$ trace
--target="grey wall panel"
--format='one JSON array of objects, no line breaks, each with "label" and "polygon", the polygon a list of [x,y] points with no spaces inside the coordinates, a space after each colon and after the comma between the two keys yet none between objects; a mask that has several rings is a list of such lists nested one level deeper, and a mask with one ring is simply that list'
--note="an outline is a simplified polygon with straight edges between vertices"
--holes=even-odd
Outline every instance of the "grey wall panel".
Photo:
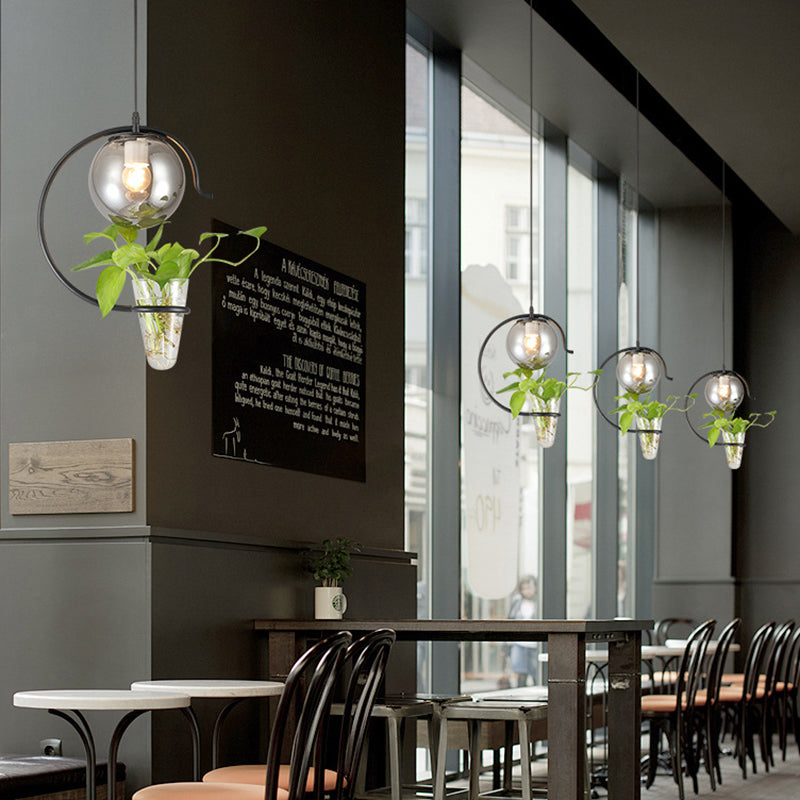
[{"label": "grey wall panel", "polygon": [[[129,122],[133,101],[133,8],[128,0],[85,0],[67,4],[46,0],[4,0],[0,13],[0,100],[0,334],[0,453],[0,483],[7,487],[7,448],[8,442],[130,437],[136,439],[138,460],[137,484],[144,487],[144,360],[137,323],[132,314],[114,314],[102,320],[97,308],[75,298],[58,283],[45,262],[36,237],[36,213],[39,194],[51,167],[73,144],[95,131]],[[95,147],[89,147],[57,177],[47,208],[46,232],[57,262],[66,271],[96,251],[83,245],[82,234],[101,229],[107,224],[89,201],[86,174]],[[145,497],[141,491],[133,514],[9,517],[6,490],[0,492],[3,528],[140,525],[145,519]],[[75,278],[85,291],[92,293],[97,272]]]},{"label": "grey wall panel", "polygon": [[169,234],[189,244],[217,218],[242,227],[265,223],[268,240],[367,283],[366,484],[211,457],[211,339],[210,272],[198,273],[188,294],[193,313],[186,321],[178,366],[168,374],[148,375],[148,492],[151,524],[201,530],[234,531],[262,540],[318,541],[328,535],[345,535],[381,546],[403,546],[403,322],[404,70],[405,14],[402,2],[278,3],[245,2],[201,4],[187,0],[169,0],[150,5],[148,109],[151,123],[171,130],[184,139],[197,158],[203,185],[215,194],[212,202],[188,192]]},{"label": "grey wall panel", "polygon": [[717,634],[736,614],[734,610],[735,598],[735,587],[733,579],[716,581],[672,581],[668,579],[662,581],[656,580],[653,589],[653,612],[656,619],[673,617],[694,619],[701,622],[707,619],[716,619],[718,624],[716,630]]},{"label": "grey wall panel", "polygon": [[[267,678],[265,638],[253,633],[253,618],[313,617],[313,578],[303,571],[298,551],[252,546],[206,546],[157,540],[153,545],[153,678],[235,678],[246,679]],[[414,618],[416,567],[375,557],[357,556],[354,561],[354,574],[344,583],[349,605],[347,616],[362,618]],[[153,765],[155,781],[190,778],[191,761],[188,737],[183,720],[161,714],[154,722]],[[223,740],[223,763],[236,763],[264,757],[265,704],[256,702],[244,704],[230,716]],[[416,667],[414,648],[398,646],[393,654],[390,690],[413,690]],[[207,701],[194,704],[205,730],[209,731],[220,702]]]},{"label": "grey wall panel", "polygon": [[[0,685],[4,707],[0,717],[0,752],[38,754],[41,738],[62,738],[65,756],[84,758],[84,750],[68,724],[39,710],[12,708],[11,695],[16,691],[55,688],[127,688],[133,680],[150,677],[148,546],[144,541],[84,542],[6,542],[0,543],[0,583],[5,601],[1,631],[4,655],[0,663]],[[124,738],[119,758],[129,767],[129,785],[141,785],[149,780],[150,717],[135,721]],[[122,715],[114,712],[92,712],[89,717],[100,753],[104,753],[114,725]]]},{"label": "grey wall panel", "polygon": [[[656,617],[671,616],[713,617],[726,621],[734,614],[733,594],[727,586],[731,576],[732,541],[731,530],[731,471],[727,468],[722,447],[711,448],[692,433],[681,413],[669,412],[665,421],[660,453],[658,521],[656,545],[654,601],[653,613]],[[685,394],[692,383],[704,373],[723,367],[722,298],[722,227],[721,208],[694,208],[660,211],[660,257],[661,351],[675,380],[661,387],[661,394]],[[732,278],[730,240],[726,242],[728,308],[725,335],[728,357],[726,367],[731,368],[732,339],[731,306]],[[697,406],[689,412],[696,426],[704,422],[702,415],[708,408],[703,398],[704,380],[698,388]],[[688,592],[684,582],[695,588]]]},{"label": "grey wall panel", "polygon": [[[770,429],[748,431],[743,464],[735,478],[737,540],[736,561],[737,574],[743,580],[797,580],[800,576],[800,551],[797,546],[797,517],[792,500],[796,493],[799,469],[796,444],[800,436],[800,421],[797,398],[800,394],[800,381],[791,352],[798,335],[797,299],[800,295],[800,247],[796,238],[762,220],[745,208],[734,209],[737,297],[736,346],[754,397],[744,404],[744,413],[778,409],[778,416]],[[785,610],[792,615],[796,614],[796,607]]]}]

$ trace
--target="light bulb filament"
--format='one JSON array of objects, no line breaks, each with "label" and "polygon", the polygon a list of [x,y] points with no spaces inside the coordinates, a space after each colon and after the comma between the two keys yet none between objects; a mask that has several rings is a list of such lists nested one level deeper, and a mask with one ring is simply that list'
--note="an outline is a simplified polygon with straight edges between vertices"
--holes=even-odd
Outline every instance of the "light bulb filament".
[{"label": "light bulb filament", "polygon": [[523,339],[523,346],[528,354],[536,354],[539,352],[541,345],[541,337],[536,323],[529,322],[525,324],[525,331]]},{"label": "light bulb filament", "polygon": [[631,377],[636,381],[640,381],[644,379],[646,374],[646,367],[643,353],[635,353],[632,355],[631,366]]},{"label": "light bulb filament", "polygon": [[721,376],[718,385],[718,394],[721,400],[729,400],[731,393],[730,379],[726,376]]},{"label": "light bulb filament", "polygon": [[121,178],[122,184],[128,192],[135,195],[146,193],[152,182],[152,172],[149,160],[148,144],[146,139],[133,139],[125,141],[124,148],[123,168]]}]

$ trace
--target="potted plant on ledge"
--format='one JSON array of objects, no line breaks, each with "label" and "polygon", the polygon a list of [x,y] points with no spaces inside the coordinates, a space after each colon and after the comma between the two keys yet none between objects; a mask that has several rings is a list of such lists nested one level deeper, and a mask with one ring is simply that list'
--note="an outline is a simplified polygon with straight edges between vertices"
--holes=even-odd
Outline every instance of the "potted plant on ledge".
[{"label": "potted plant on ledge", "polygon": [[308,551],[308,569],[316,580],[323,584],[315,588],[315,619],[341,619],[347,608],[347,600],[341,588],[341,582],[352,574],[351,556],[353,552],[360,552],[361,546],[358,542],[344,537],[323,540],[321,544],[321,552]]},{"label": "potted plant on ledge", "polygon": [[96,282],[96,296],[103,318],[109,313],[118,301],[126,282],[130,277],[136,306],[151,307],[164,307],[164,311],[143,311],[138,313],[142,337],[148,363],[153,369],[168,370],[176,363],[188,290],[188,279],[202,263],[221,263],[238,267],[259,249],[261,236],[266,230],[265,226],[243,231],[239,234],[254,239],[253,247],[242,259],[234,261],[212,256],[226,234],[206,232],[200,235],[198,246],[209,239],[211,245],[204,254],[193,248],[186,248],[177,242],[161,244],[165,222],[160,224],[151,240],[145,246],[135,242],[142,228],[150,227],[148,223],[128,224],[121,221],[107,227],[103,231],[86,234],[83,240],[88,244],[97,239],[107,239],[113,246],[72,268],[77,271],[95,267],[103,268]]}]

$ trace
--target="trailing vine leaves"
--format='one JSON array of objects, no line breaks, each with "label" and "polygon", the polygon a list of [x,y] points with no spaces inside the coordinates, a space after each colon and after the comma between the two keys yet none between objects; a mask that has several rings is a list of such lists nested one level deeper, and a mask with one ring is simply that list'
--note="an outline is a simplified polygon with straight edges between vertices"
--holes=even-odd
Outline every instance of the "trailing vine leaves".
[{"label": "trailing vine leaves", "polygon": [[161,222],[151,240],[144,246],[136,242],[139,232],[149,225],[132,225],[119,221],[98,232],[88,233],[83,237],[86,245],[98,239],[107,239],[115,247],[107,249],[71,269],[77,271],[97,267],[103,267],[96,284],[96,295],[103,318],[107,315],[118,301],[128,277],[148,277],[163,287],[170,279],[187,279],[202,263],[220,263],[238,267],[257,251],[260,244],[260,238],[266,230],[264,225],[237,233],[255,239],[253,248],[241,259],[236,262],[213,256],[220,243],[228,234],[207,232],[200,235],[198,245],[209,240],[210,246],[204,254],[193,248],[186,248],[177,242],[161,244],[165,222]]},{"label": "trailing vine leaves", "polygon": [[619,404],[614,413],[619,414],[619,426],[623,434],[627,433],[631,425],[637,417],[648,421],[652,421],[664,417],[667,412],[674,410],[685,412],[694,405],[697,395],[693,394],[687,397],[692,401],[683,407],[678,407],[679,401],[684,400],[684,396],[671,395],[666,398],[666,402],[661,402],[657,400],[649,400],[649,394],[645,395],[644,401],[639,394],[629,391],[615,398]]},{"label": "trailing vine leaves", "polygon": [[578,372],[567,372],[566,381],[546,377],[546,368],[540,371],[535,371],[526,367],[518,367],[517,369],[503,374],[503,378],[516,377],[517,380],[502,388],[496,393],[512,392],[509,402],[509,406],[514,420],[521,413],[527,401],[537,398],[544,403],[560,398],[568,389],[575,388],[587,391],[593,388],[602,370],[594,370],[586,373],[595,377],[587,387],[576,384],[582,374]]},{"label": "trailing vine leaves", "polygon": [[751,427],[767,428],[774,420],[778,411],[760,412],[755,412],[746,417],[727,416],[723,410],[715,409],[702,415],[710,420],[699,427],[703,429],[708,429],[708,439],[710,448],[714,446],[722,432],[726,431],[733,436],[743,433]]}]

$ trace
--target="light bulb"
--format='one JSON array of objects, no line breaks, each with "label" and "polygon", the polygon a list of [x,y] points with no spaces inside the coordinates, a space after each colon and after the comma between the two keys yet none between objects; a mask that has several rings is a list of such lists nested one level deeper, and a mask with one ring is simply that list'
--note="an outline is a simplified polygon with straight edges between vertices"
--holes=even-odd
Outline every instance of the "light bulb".
[{"label": "light bulb", "polygon": [[742,402],[746,393],[745,386],[743,382],[737,374],[730,372],[717,372],[710,377],[706,383],[704,393],[706,401],[711,408],[727,413],[735,410]]},{"label": "light bulb", "polygon": [[146,139],[125,140],[124,147],[124,159],[121,180],[124,187],[133,195],[139,195],[138,199],[146,199],[146,193],[152,182],[152,174],[148,157],[148,144]]},{"label": "light bulb", "polygon": [[534,357],[539,353],[541,341],[541,337],[539,331],[539,323],[535,322],[526,322],[523,342],[525,349],[529,356]]},{"label": "light bulb", "polygon": [[638,395],[652,390],[660,380],[662,371],[660,360],[654,352],[646,348],[630,350],[620,357],[616,370],[617,380],[625,391]]},{"label": "light bulb", "polygon": [[645,376],[646,372],[646,368],[644,356],[644,353],[640,352],[635,352],[632,354],[631,365],[631,376],[635,381],[640,382]]},{"label": "light bulb", "polygon": [[506,349],[512,361],[520,367],[537,370],[545,367],[552,362],[556,354],[558,345],[556,332],[552,325],[545,319],[541,318],[536,319],[524,318],[515,322],[509,330],[506,340]]},{"label": "light bulb", "polygon": [[131,224],[158,223],[168,218],[177,208],[183,196],[186,180],[184,170],[177,152],[167,141],[152,134],[116,136],[108,140],[98,151],[93,159],[88,178],[90,197],[101,214],[112,221],[122,218]]}]

